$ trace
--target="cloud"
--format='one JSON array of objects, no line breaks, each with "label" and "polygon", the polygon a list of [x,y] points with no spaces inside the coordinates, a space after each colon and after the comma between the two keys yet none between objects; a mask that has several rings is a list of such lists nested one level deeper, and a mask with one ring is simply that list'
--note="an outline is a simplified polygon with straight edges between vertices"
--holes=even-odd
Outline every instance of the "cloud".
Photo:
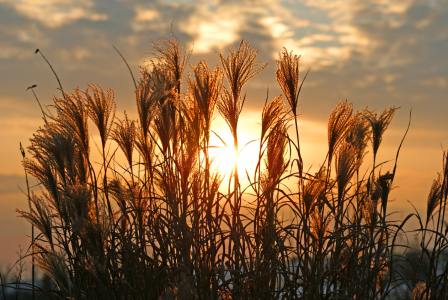
[{"label": "cloud", "polygon": [[255,5],[249,5],[247,1],[241,1],[237,7],[228,1],[216,2],[211,1],[199,2],[184,3],[166,3],[156,2],[140,4],[135,7],[135,13],[132,22],[132,27],[135,32],[156,31],[160,32],[169,28],[170,20],[174,20],[174,27],[176,32],[182,32],[187,38],[186,42],[194,44],[194,54],[204,54],[225,49],[240,39],[242,30],[247,30],[253,20],[261,16],[265,16],[269,15],[268,9],[264,7]]},{"label": "cloud", "polygon": [[35,20],[48,27],[55,28],[73,23],[75,21],[82,19],[86,19],[94,21],[102,21],[107,20],[108,16],[105,14],[98,13],[93,10],[94,5],[92,1],[86,0],[79,0],[75,2],[67,0],[21,0],[17,1],[13,0],[6,0],[5,2],[10,5],[20,14],[31,20]]},{"label": "cloud", "polygon": [[439,77],[438,77],[430,79],[423,79],[421,82],[421,84],[425,86],[432,87],[441,88],[441,89],[446,87],[447,85],[447,78],[441,76]]},{"label": "cloud", "polygon": [[[237,33],[240,23],[238,20],[230,20],[226,18],[226,14],[216,14],[212,22],[199,17],[192,17],[191,21],[186,27],[182,26],[184,31],[194,36],[195,37],[193,41],[195,54],[206,53],[222,49],[224,45],[228,46],[230,44],[238,40],[239,37]],[[216,33],[220,32],[220,34]]]},{"label": "cloud", "polygon": [[26,18],[22,17],[11,7],[0,2],[0,40],[2,41],[0,44],[0,60],[10,59],[12,58],[22,60],[24,60],[32,56],[32,51],[26,51],[26,48],[39,41],[44,44],[49,42],[48,39],[36,23],[28,23]]},{"label": "cloud", "polygon": [[[173,20],[176,36],[188,45],[194,44],[192,63],[198,57],[217,59],[214,51],[225,52],[229,46],[236,46],[241,38],[252,41],[252,47],[260,49],[260,60],[270,62],[273,69],[267,69],[257,78],[264,86],[272,77],[278,53],[284,46],[295,54],[302,55],[301,63],[304,68],[312,66],[312,72],[308,84],[313,87],[317,82],[331,86],[336,84],[335,71],[344,82],[333,91],[345,98],[367,89],[376,89],[380,93],[394,90],[398,93],[407,82],[413,82],[413,87],[445,89],[447,64],[445,51],[448,47],[447,4],[438,0],[428,1],[401,0],[392,2],[379,0],[371,1],[352,0],[286,1],[255,1],[251,0],[225,1],[98,1],[82,0],[75,3],[67,0],[37,1],[26,0],[16,1],[7,0],[0,3],[2,7],[0,14],[0,59],[36,60],[32,53],[36,47],[42,49],[57,69],[71,71],[70,76],[93,70],[92,74],[110,76],[125,72],[121,61],[110,45],[115,45],[124,55],[135,72],[136,66],[149,58],[149,42],[160,37],[169,37],[169,29]],[[411,93],[415,100],[423,95]]]},{"label": "cloud", "polygon": [[[149,4],[137,5],[134,8],[134,14],[133,19],[131,23],[132,28],[134,32],[157,31],[168,28],[170,21],[166,20],[166,15],[167,11],[163,9],[158,8],[153,2]],[[176,10],[177,5],[171,4],[167,4],[163,7],[170,7]]]},{"label": "cloud", "polygon": [[[301,103],[304,112],[315,116],[326,117],[328,112],[318,108],[328,105],[332,107],[339,101],[345,99],[356,102],[362,107],[375,102],[375,109],[392,104],[407,107],[415,105],[427,112],[447,90],[448,64],[445,53],[448,48],[448,7],[447,2],[403,0],[391,2],[382,0],[368,1],[355,0],[347,1],[257,1],[246,0],[230,1],[90,1],[84,0],[74,3],[64,0],[46,2],[42,0],[32,2],[7,0],[0,3],[0,39],[0,60],[9,62],[11,66],[14,59],[21,60],[27,64],[14,64],[15,71],[7,71],[4,64],[0,70],[26,78],[41,78],[40,74],[46,74],[47,83],[51,83],[52,90],[45,95],[46,103],[51,102],[51,95],[56,93],[53,76],[43,60],[32,52],[39,47],[54,66],[67,90],[92,82],[114,87],[118,101],[130,107],[134,102],[123,99],[132,98],[132,84],[126,67],[111,45],[115,46],[123,53],[137,78],[137,66],[150,57],[149,41],[168,36],[171,23],[174,19],[174,31],[180,42],[195,46],[190,63],[203,59],[213,63],[219,63],[214,50],[225,54],[229,46],[237,46],[241,39],[250,40],[253,48],[260,49],[258,60],[271,63],[269,67],[249,83],[248,106],[259,107],[269,83],[271,94],[280,92],[275,83],[275,60],[283,47],[301,56],[302,73],[311,66],[311,72],[304,87]],[[10,90],[8,96],[13,98],[14,92]],[[100,23],[95,15],[103,16]],[[5,86],[12,85],[6,78]],[[57,20],[63,14],[65,21]]]}]

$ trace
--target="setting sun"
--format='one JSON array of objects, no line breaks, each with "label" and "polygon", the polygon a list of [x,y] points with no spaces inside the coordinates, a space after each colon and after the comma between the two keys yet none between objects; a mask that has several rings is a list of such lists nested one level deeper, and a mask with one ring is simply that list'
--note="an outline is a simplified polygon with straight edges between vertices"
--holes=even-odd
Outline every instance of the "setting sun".
[{"label": "setting sun", "polygon": [[[210,156],[212,157],[213,161],[212,165],[214,169],[219,171],[224,177],[223,186],[227,183],[234,167],[236,154],[234,150],[233,137],[225,121],[220,118],[215,118],[212,128],[213,132],[210,138]],[[238,130],[238,137],[239,145],[237,163],[238,173],[241,181],[246,177],[246,170],[249,176],[253,176],[258,161],[259,141],[259,126],[256,122],[256,119],[252,119],[248,117],[241,120],[242,125]],[[251,131],[247,129],[251,127]]]}]

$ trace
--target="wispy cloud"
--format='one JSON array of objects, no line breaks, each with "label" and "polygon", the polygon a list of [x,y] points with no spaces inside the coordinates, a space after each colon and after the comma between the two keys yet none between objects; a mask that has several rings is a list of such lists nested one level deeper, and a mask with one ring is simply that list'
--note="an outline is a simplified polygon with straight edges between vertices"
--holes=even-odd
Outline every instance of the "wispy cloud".
[{"label": "wispy cloud", "polygon": [[69,1],[71,0],[6,0],[5,2],[10,5],[20,14],[32,20],[38,21],[47,27],[54,28],[73,23],[75,21],[82,19],[86,19],[94,21],[102,21],[107,20],[108,16],[106,14],[94,12],[94,2],[87,0]]}]

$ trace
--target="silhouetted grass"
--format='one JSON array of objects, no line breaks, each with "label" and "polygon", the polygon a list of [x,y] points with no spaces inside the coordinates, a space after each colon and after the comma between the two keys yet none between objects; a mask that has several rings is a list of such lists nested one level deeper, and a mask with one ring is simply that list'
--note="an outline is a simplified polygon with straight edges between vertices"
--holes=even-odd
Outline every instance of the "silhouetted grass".
[{"label": "silhouetted grass", "polygon": [[[29,194],[30,210],[18,212],[40,231],[33,245],[33,256],[38,267],[54,280],[58,289],[46,296],[61,299],[388,299],[396,297],[419,299],[444,299],[447,295],[447,270],[443,253],[447,247],[445,217],[448,189],[448,160],[444,151],[443,170],[431,188],[425,223],[418,213],[409,215],[403,220],[388,220],[387,205],[398,165],[386,173],[379,172],[376,157],[384,133],[398,107],[387,108],[380,116],[366,109],[354,114],[352,104],[343,101],[336,105],[328,120],[328,153],[318,173],[310,174],[304,171],[297,124],[298,120],[296,109],[301,88],[299,77],[299,57],[286,50],[280,53],[277,63],[277,80],[287,100],[280,95],[263,105],[257,166],[255,170],[238,170],[235,161],[226,194],[219,191],[224,175],[214,169],[210,152],[210,131],[216,109],[225,120],[233,136],[235,153],[240,150],[237,127],[245,99],[242,95],[242,87],[267,65],[255,61],[258,52],[242,41],[237,49],[231,48],[229,56],[219,54],[222,66],[211,70],[204,61],[192,67],[192,75],[185,80],[184,71],[190,55],[174,37],[151,45],[156,56],[147,68],[143,67],[135,92],[138,120],[115,118],[114,92],[91,84],[86,92],[79,89],[54,100],[55,116],[46,115],[44,125],[33,135],[28,151],[31,156],[22,161],[26,171],[40,182],[43,191]],[[398,236],[405,233],[402,228],[411,217],[420,221],[421,243],[417,258],[400,255],[408,246],[396,244]],[[92,164],[88,119],[93,121],[101,137],[101,166]],[[370,173],[360,179],[359,169],[363,163],[370,167]],[[366,157],[368,144],[373,144],[373,159]],[[125,162],[116,161],[116,151],[124,152]],[[285,212],[292,214],[290,220],[279,217]],[[187,93],[181,93],[181,85],[187,83]],[[135,151],[141,158],[141,162],[133,161]],[[249,184],[243,187],[242,177],[247,177]]]}]

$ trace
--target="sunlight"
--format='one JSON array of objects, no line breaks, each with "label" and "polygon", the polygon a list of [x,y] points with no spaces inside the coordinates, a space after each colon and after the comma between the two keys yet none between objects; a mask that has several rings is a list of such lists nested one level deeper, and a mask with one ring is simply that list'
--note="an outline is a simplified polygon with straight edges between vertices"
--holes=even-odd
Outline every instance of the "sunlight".
[{"label": "sunlight", "polygon": [[[213,159],[212,165],[214,169],[219,171],[224,177],[223,185],[227,184],[235,163],[235,155],[233,137],[227,125],[223,119],[216,118],[212,126],[212,130],[216,133],[211,133],[210,142],[210,154]],[[240,180],[247,177],[246,172],[252,177],[258,161],[259,136],[259,127],[254,120],[241,120],[241,125],[238,130],[239,152],[237,160],[238,173],[240,177]]]}]

